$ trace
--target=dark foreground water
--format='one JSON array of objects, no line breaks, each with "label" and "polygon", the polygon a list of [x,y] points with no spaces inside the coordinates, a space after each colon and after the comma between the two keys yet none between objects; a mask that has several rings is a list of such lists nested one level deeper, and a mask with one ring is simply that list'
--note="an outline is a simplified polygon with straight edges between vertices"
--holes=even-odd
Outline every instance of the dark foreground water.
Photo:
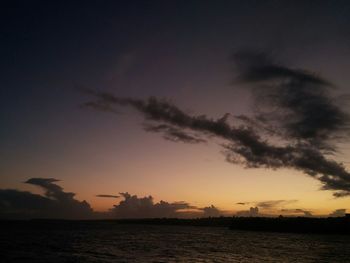
[{"label": "dark foreground water", "polygon": [[8,223],[0,222],[0,262],[143,262],[291,262],[338,262],[343,263],[350,262],[350,236],[293,234],[237,231],[232,231],[226,228],[211,227],[170,226],[134,225],[121,225],[110,222],[92,222],[88,223],[80,222],[24,222]]}]

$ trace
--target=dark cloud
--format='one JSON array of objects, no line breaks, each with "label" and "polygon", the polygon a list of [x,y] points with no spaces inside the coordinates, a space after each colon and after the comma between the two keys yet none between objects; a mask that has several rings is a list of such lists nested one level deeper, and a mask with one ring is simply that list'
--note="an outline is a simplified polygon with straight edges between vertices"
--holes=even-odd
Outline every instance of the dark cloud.
[{"label": "dark cloud", "polygon": [[293,168],[301,171],[319,180],[322,184],[322,190],[336,190],[335,197],[342,197],[350,195],[350,175],[342,164],[328,158],[318,149],[306,144],[301,144],[282,146],[275,146],[255,140],[250,146],[246,145],[226,145],[226,157],[227,161],[235,163],[242,163],[248,167],[256,168],[261,167],[276,169],[277,168]]},{"label": "dark cloud", "polygon": [[56,212],[55,209],[58,206],[52,200],[37,194],[33,194],[29,192],[15,190],[13,189],[0,189],[0,218],[10,218],[12,219],[17,218],[44,217],[48,217],[52,213]]},{"label": "dark cloud", "polygon": [[235,204],[242,205],[253,205],[261,209],[268,210],[275,210],[280,207],[294,203],[298,202],[298,200],[270,200],[266,201],[262,201],[246,202],[239,202]]},{"label": "dark cloud", "polygon": [[89,204],[85,201],[79,201],[74,198],[75,193],[64,192],[62,187],[54,183],[59,180],[52,178],[30,178],[26,183],[39,186],[45,191],[44,196],[27,192],[10,189],[6,190],[0,190],[0,218],[21,218],[19,219],[27,218],[56,218],[75,219],[90,218],[93,212]]},{"label": "dark cloud", "polygon": [[310,72],[304,70],[298,69],[291,69],[282,65],[271,59],[265,52],[261,52],[253,50],[242,50],[233,54],[232,58],[237,67],[236,68],[239,72],[237,79],[243,82],[262,82],[279,80],[296,81],[320,85],[331,85],[328,81],[321,78]]},{"label": "dark cloud", "polygon": [[[336,141],[348,135],[348,115],[340,108],[334,102],[330,95],[331,84],[326,80],[312,73],[297,69],[291,69],[274,62],[263,54],[250,52],[242,52],[236,54],[234,58],[237,65],[237,78],[241,83],[254,84],[250,86],[255,98],[256,107],[254,116],[250,117],[242,115],[233,118],[234,126],[227,122],[229,114],[225,114],[222,118],[216,119],[209,118],[205,115],[190,115],[180,109],[170,102],[152,97],[145,100],[130,98],[121,98],[109,93],[87,89],[83,91],[96,99],[91,102],[100,103],[113,109],[118,106],[128,106],[140,112],[146,120],[156,123],[146,127],[147,131],[162,133],[166,139],[191,143],[204,142],[203,136],[221,139],[224,153],[227,161],[241,164],[249,168],[290,168],[299,170],[321,182],[323,190],[335,190],[334,197],[342,197],[350,195],[350,175],[342,164],[333,160],[332,156],[336,150]],[[193,136],[189,131],[195,132],[202,137]]]},{"label": "dark cloud", "polygon": [[[297,200],[270,200],[272,201],[252,202],[241,202],[236,204],[240,204],[245,205],[249,204],[253,204],[257,205],[249,208],[251,209],[247,210],[239,211],[236,214],[236,216],[245,216],[243,217],[260,216],[265,217],[265,216],[269,217],[274,216],[275,212],[279,211],[287,214],[291,214],[293,215],[298,214],[296,215],[301,214],[307,217],[311,217],[313,216],[311,211],[302,209],[280,209],[280,207],[297,202]],[[264,211],[268,211],[268,213],[260,213],[260,208]]]},{"label": "dark cloud", "polygon": [[127,193],[120,193],[121,197],[125,199],[119,202],[119,204],[114,206],[114,207],[111,211],[116,218],[161,218],[165,217],[172,218],[181,217],[182,211],[188,209],[194,209],[196,208],[185,202],[177,202],[169,203],[165,201],[161,201],[155,204],[152,196],[143,197],[139,198],[139,197],[135,195],[131,195]]},{"label": "dark cloud", "polygon": [[212,205],[207,207],[199,208],[183,201],[170,203],[165,201],[155,203],[152,196],[142,197],[140,198],[135,195],[131,195],[128,193],[120,193],[120,195],[98,194],[97,197],[111,198],[124,198],[120,202],[107,212],[94,212],[90,206],[86,201],[79,201],[74,198],[75,193],[64,192],[62,187],[56,184],[59,180],[52,178],[32,178],[24,182],[41,187],[44,191],[44,195],[34,194],[26,191],[22,191],[11,189],[0,189],[0,219],[22,219],[41,218],[64,219],[102,219],[125,218],[173,218],[184,217],[188,218],[201,217],[213,217],[222,215],[225,212]]},{"label": "dark cloud", "polygon": [[107,198],[120,198],[120,196],[119,195],[115,195],[103,194],[99,194],[97,195],[96,196],[96,197]]},{"label": "dark cloud", "polygon": [[306,142],[318,147],[325,147],[333,150],[334,145],[328,142],[330,140],[338,138],[346,132],[348,132],[349,124],[349,116],[335,102],[330,93],[333,86],[330,82],[313,73],[298,69],[292,69],[277,63],[263,53],[245,51],[234,54],[234,61],[237,65],[236,69],[238,73],[238,80],[243,83],[249,83],[255,98],[256,112],[255,121],[268,123],[270,127],[277,128],[278,132],[283,132],[285,137],[289,140],[294,139],[298,141]]},{"label": "dark cloud", "polygon": [[[236,161],[237,155],[243,156],[244,161],[251,167],[269,167],[273,168],[288,167],[300,170],[317,179],[323,184],[322,189],[327,190],[338,190],[333,196],[342,197],[350,194],[350,176],[342,164],[329,159],[336,150],[336,141],[348,135],[349,121],[348,114],[337,105],[329,93],[334,86],[328,81],[315,74],[299,69],[291,69],[273,61],[263,53],[251,52],[246,51],[235,54],[234,58],[238,75],[237,79],[241,82],[249,84],[255,99],[255,116],[249,118],[244,116],[240,118],[252,128],[268,134],[270,140],[281,141],[280,145],[257,144],[253,147],[229,147],[228,160]],[[260,149],[257,154],[251,149]]]},{"label": "dark cloud", "polygon": [[263,209],[272,209],[278,207],[279,207],[293,203],[297,202],[297,200],[269,200],[271,201],[266,201],[258,202],[257,201],[256,206]]},{"label": "dark cloud", "polygon": [[207,207],[201,208],[198,209],[204,212],[203,213],[202,216],[205,217],[218,217],[222,215],[223,213],[223,211],[222,211],[213,205]]},{"label": "dark cloud", "polygon": [[250,209],[249,210],[239,211],[236,213],[236,216],[245,217],[256,217],[260,216],[259,212],[259,208],[257,207],[250,207]]},{"label": "dark cloud", "polygon": [[114,206],[114,208],[110,210],[112,217],[119,218],[183,218],[206,217],[215,217],[223,215],[225,212],[221,210],[213,205],[205,207],[199,207],[193,206],[188,203],[183,201],[170,203],[162,200],[156,203],[154,201],[152,196],[140,197],[136,195],[132,195],[126,192],[127,193],[119,193],[123,199],[119,204]]},{"label": "dark cloud", "polygon": [[337,198],[341,197],[345,197],[350,196],[350,192],[346,190],[342,191],[341,191],[333,193],[333,195]]},{"label": "dark cloud", "polygon": [[291,214],[289,213],[294,214],[302,214],[306,217],[311,217],[313,216],[311,211],[302,209],[281,209],[281,213],[282,212],[286,213]]},{"label": "dark cloud", "polygon": [[59,182],[59,180],[52,178],[32,178],[28,180],[24,183],[35,185],[41,187],[44,191],[45,189],[45,196],[52,199],[62,201],[60,202],[72,201],[75,194],[74,193],[64,192],[62,187],[54,183]]},{"label": "dark cloud", "polygon": [[339,209],[335,210],[331,213],[330,212],[329,217],[344,217],[346,213],[346,209]]}]

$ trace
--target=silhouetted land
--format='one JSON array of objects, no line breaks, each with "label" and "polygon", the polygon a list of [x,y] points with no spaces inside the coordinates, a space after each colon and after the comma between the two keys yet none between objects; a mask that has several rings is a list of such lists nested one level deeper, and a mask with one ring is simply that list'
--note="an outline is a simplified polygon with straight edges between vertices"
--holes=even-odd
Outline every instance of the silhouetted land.
[{"label": "silhouetted land", "polygon": [[118,220],[117,223],[138,224],[167,225],[179,225],[202,226],[227,227],[233,230],[264,231],[271,232],[309,233],[338,234],[350,234],[350,218],[343,217],[333,218],[318,218],[296,217],[280,217],[276,218],[262,217],[214,217],[212,218],[182,219],[145,219],[123,220]]},{"label": "silhouetted land", "polygon": [[284,217],[274,218],[258,217],[246,218],[238,217],[232,219],[230,229],[241,230],[259,231],[276,232],[304,233],[311,233],[334,234],[350,234],[350,218],[343,217],[333,218],[317,218],[295,217]]},{"label": "silhouetted land", "polygon": [[[82,225],[94,224],[98,222],[102,224],[126,224],[130,225],[134,224],[139,225],[170,225],[193,226],[224,227],[228,227],[233,230],[257,231],[276,232],[303,233],[341,234],[350,235],[350,217],[326,218],[287,217],[270,218],[268,217],[213,217],[211,218],[201,218],[189,219],[167,218],[137,219],[98,220],[65,220],[37,219],[24,221],[31,224],[41,226],[53,226],[57,224],[68,224],[74,227],[74,225]],[[9,224],[16,224],[23,221],[14,221],[4,220],[0,222],[2,226]]]}]

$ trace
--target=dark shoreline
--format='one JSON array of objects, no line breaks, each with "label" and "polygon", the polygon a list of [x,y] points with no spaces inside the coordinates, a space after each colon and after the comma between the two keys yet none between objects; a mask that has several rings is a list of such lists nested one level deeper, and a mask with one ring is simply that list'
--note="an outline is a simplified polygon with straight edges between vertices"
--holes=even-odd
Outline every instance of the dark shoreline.
[{"label": "dark shoreline", "polygon": [[74,220],[52,219],[9,220],[0,220],[0,226],[5,227],[9,225],[18,225],[18,223],[30,224],[34,227],[51,227],[59,225],[71,225],[72,227],[82,225],[86,226],[98,223],[103,224],[107,224],[150,225],[167,225],[188,226],[211,227],[226,227],[232,230],[257,231],[268,232],[302,233],[337,234],[350,235],[350,217],[326,218],[289,217],[267,218],[269,217],[214,217],[212,218],[201,218],[189,219],[167,218],[137,219],[116,219],[94,220]]},{"label": "dark shoreline", "polygon": [[236,230],[261,231],[268,232],[302,233],[313,234],[335,234],[350,235],[350,218],[345,217],[331,218],[319,218],[297,217],[287,217],[273,218],[259,217],[251,218],[233,218],[233,219],[229,229]]}]

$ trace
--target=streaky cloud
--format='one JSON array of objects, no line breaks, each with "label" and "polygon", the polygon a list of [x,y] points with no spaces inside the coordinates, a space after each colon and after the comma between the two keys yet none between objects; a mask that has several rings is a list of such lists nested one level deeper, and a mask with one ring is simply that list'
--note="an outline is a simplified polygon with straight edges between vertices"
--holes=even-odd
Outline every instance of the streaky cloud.
[{"label": "streaky cloud", "polygon": [[296,209],[281,209],[281,212],[287,213],[290,214],[290,213],[293,214],[301,214],[305,216],[306,217],[311,217],[313,216],[311,211],[298,208]]},{"label": "streaky cloud", "polygon": [[[225,113],[222,118],[216,119],[210,118],[205,115],[191,115],[185,112],[169,101],[152,97],[145,99],[125,98],[116,96],[110,93],[89,89],[83,89],[84,93],[89,95],[95,99],[89,102],[92,106],[96,103],[101,104],[114,111],[116,107],[130,107],[142,114],[146,120],[155,123],[146,125],[144,129],[149,132],[162,133],[165,139],[177,142],[199,143],[218,138],[222,140],[221,146],[228,162],[242,165],[248,168],[290,168],[298,170],[318,180],[321,184],[321,190],[332,190],[335,197],[345,197],[350,195],[350,175],[343,164],[332,159],[337,149],[337,142],[349,137],[349,115],[335,103],[330,92],[335,86],[325,79],[313,73],[304,70],[290,68],[274,61],[262,52],[242,51],[237,53],[232,57],[235,64],[238,83],[248,85],[253,95],[256,106],[253,110],[254,116],[236,115]],[[228,115],[233,115],[233,125],[227,121]],[[196,133],[195,137],[191,132]]]},{"label": "streaky cloud", "polygon": [[268,210],[272,210],[270,209],[276,210],[276,208],[281,207],[298,202],[298,200],[294,199],[292,200],[274,200],[260,201],[242,202],[238,202],[235,204],[240,205],[252,205],[261,209]]},{"label": "streaky cloud", "polygon": [[120,198],[120,196],[119,195],[115,195],[103,194],[99,194],[97,195],[96,196],[96,197],[107,198]]},{"label": "streaky cloud", "polygon": [[275,208],[279,206],[282,206],[297,202],[299,201],[297,200],[268,200],[270,201],[265,201],[257,202],[255,203],[257,207],[259,207],[263,209],[270,209]]}]

